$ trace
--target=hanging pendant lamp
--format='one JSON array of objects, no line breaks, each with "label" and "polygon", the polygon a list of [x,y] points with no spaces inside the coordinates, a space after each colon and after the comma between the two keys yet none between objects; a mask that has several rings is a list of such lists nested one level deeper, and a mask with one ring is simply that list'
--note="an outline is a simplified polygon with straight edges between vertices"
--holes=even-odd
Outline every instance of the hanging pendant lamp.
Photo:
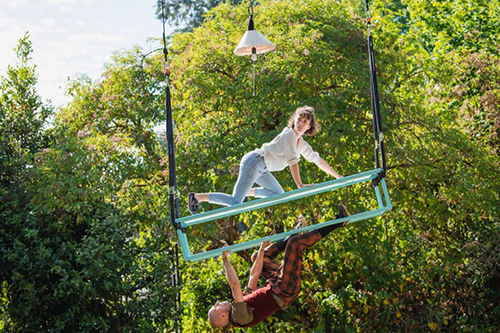
[{"label": "hanging pendant lamp", "polygon": [[267,53],[272,51],[276,49],[276,46],[273,44],[264,36],[254,28],[253,13],[254,0],[252,0],[248,8],[249,17],[249,21],[247,30],[237,46],[233,52],[236,55],[242,56],[251,55],[251,60],[256,61],[257,59],[257,55]]}]

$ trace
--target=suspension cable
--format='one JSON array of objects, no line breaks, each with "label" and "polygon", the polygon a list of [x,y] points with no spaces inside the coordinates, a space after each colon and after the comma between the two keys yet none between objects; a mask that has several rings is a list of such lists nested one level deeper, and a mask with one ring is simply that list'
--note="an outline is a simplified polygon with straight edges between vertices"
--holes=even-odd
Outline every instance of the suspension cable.
[{"label": "suspension cable", "polygon": [[371,12],[369,8],[369,0],[365,0],[366,8],[365,6],[366,17],[366,21],[368,32],[368,47],[370,70],[370,80],[371,102],[373,118],[373,127],[375,146],[374,154],[376,167],[382,169],[381,174],[373,182],[374,187],[385,177],[386,171],[386,163],[385,150],[383,140],[382,126],[377,82],[375,61],[373,47],[373,41],[371,33]]},{"label": "suspension cable", "polygon": [[[166,85],[165,90],[166,126],[166,130],[168,151],[169,171],[169,185],[168,189],[170,208],[170,216],[171,222],[176,229],[180,229],[180,224],[175,220],[180,217],[177,184],[176,177],[174,144],[172,111],[171,102],[170,77],[170,71],[168,57],[168,53],[165,30],[165,9],[164,0],[161,0],[162,13],[163,35],[164,71]],[[174,252],[174,273],[172,278],[174,287],[176,290],[175,305],[174,332],[177,333],[182,333],[182,325],[180,325],[181,320],[180,316],[182,312],[182,307],[180,295],[182,284],[182,278],[179,266],[179,244],[176,242]]]}]

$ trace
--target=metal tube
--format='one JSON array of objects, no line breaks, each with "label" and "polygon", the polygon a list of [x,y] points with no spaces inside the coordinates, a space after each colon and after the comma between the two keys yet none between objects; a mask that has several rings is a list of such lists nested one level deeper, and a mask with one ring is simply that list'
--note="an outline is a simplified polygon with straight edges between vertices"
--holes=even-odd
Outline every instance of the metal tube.
[{"label": "metal tube", "polygon": [[220,255],[225,251],[231,251],[235,252],[259,246],[264,241],[274,242],[284,238],[287,236],[318,229],[329,225],[342,223],[348,219],[348,223],[353,223],[381,215],[386,212],[389,208],[383,208],[381,209],[375,209],[370,211],[357,214],[346,217],[308,226],[298,229],[291,230],[280,234],[268,236],[262,238],[249,241],[209,251],[191,255],[189,254],[184,254],[185,260],[192,262],[211,258]]},{"label": "metal tube", "polygon": [[303,188],[265,198],[254,200],[234,206],[226,207],[214,210],[205,213],[184,217],[178,219],[182,227],[190,226],[210,221],[216,219],[230,216],[267,207],[294,200],[322,193],[349,186],[369,180],[375,179],[382,170],[380,169],[376,169],[358,174],[349,176],[308,187]]}]

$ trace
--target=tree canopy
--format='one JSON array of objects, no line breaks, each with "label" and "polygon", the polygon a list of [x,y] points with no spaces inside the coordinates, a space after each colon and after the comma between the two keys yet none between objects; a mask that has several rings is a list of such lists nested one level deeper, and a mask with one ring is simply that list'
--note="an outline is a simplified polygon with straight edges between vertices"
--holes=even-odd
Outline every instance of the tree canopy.
[{"label": "tree canopy", "polygon": [[[441,331],[466,332],[495,332],[500,326],[498,300],[500,294],[499,131],[500,74],[498,1],[447,0],[443,1],[415,0],[389,2],[376,0],[371,3],[373,36],[388,166],[387,181],[395,210],[383,216],[341,229],[305,253],[302,293],[287,311],[281,311],[247,332],[286,332],[371,331],[418,332]],[[164,74],[161,54],[145,56],[140,48],[115,54],[98,81],[79,76],[67,87],[73,101],[56,111],[35,92],[37,78],[28,35],[19,40],[17,65],[10,67],[0,82],[0,273],[2,292],[0,299],[0,329],[7,332],[74,331],[148,332],[173,330],[173,318],[179,315],[185,332],[211,332],[206,313],[215,300],[231,297],[219,259],[190,264],[181,261],[183,310],[177,312],[173,282],[176,235],[168,219],[168,157],[163,133],[154,129],[164,123]],[[255,27],[278,46],[275,52],[261,56],[256,63],[256,96],[252,96],[253,64],[250,59],[234,56],[232,51],[246,29],[247,4],[221,3],[205,13],[203,24],[170,37],[169,46],[178,184],[181,196],[181,215],[187,215],[187,192],[232,191],[241,156],[277,136],[297,106],[310,105],[316,109],[322,130],[308,141],[340,174],[349,175],[374,168],[368,60],[363,5],[355,1],[308,0],[304,1],[261,1],[255,11]],[[189,236],[201,251],[290,229],[301,212],[310,223],[318,223],[334,215],[338,201],[345,202],[354,214],[376,205],[370,186],[357,186],[191,228]],[[300,171],[305,182],[318,183],[330,178],[315,166],[302,161]],[[246,283],[252,250],[231,255],[242,282]],[[287,170],[274,174],[286,190],[294,189],[294,183]],[[244,234],[238,231],[239,221],[251,227]]]},{"label": "tree canopy", "polygon": [[[177,26],[184,26],[179,30],[189,31],[201,25],[207,12],[214,7],[226,1],[220,0],[174,0],[167,1],[163,0],[157,0],[156,11],[157,18],[162,20],[163,14],[166,20],[170,25]],[[241,3],[241,0],[230,0],[230,3],[235,5]]]}]

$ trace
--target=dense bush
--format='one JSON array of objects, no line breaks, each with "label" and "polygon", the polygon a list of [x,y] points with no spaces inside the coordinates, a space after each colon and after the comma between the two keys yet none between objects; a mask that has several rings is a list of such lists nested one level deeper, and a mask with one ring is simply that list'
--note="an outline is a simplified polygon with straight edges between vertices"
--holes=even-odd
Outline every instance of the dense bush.
[{"label": "dense bush", "polygon": [[[175,308],[175,290],[172,285],[173,263],[172,246],[167,236],[162,233],[163,223],[147,216],[146,211],[154,210],[154,216],[159,209],[150,205],[164,205],[163,195],[147,197],[155,188],[156,182],[150,180],[149,158],[140,157],[143,150],[147,156],[145,133],[128,133],[123,125],[115,132],[100,129],[103,125],[94,120],[99,109],[92,104],[97,92],[85,97],[83,91],[79,89],[79,96],[86,101],[80,105],[77,97],[68,109],[58,113],[58,119],[48,124],[47,119],[51,110],[41,102],[35,91],[36,75],[30,62],[31,44],[27,36],[19,42],[18,52],[19,62],[17,66],[9,68],[8,75],[2,82],[0,133],[1,137],[0,246],[2,293],[1,303],[2,327],[7,332],[78,331],[148,332],[172,327],[172,312]],[[79,81],[72,88],[76,90],[85,84]],[[136,196],[144,197],[143,202],[136,202]],[[118,124],[118,117],[114,116],[113,121]],[[138,108],[144,114],[148,109]],[[106,83],[112,86],[112,78]],[[159,159],[151,158],[154,164]]]}]

